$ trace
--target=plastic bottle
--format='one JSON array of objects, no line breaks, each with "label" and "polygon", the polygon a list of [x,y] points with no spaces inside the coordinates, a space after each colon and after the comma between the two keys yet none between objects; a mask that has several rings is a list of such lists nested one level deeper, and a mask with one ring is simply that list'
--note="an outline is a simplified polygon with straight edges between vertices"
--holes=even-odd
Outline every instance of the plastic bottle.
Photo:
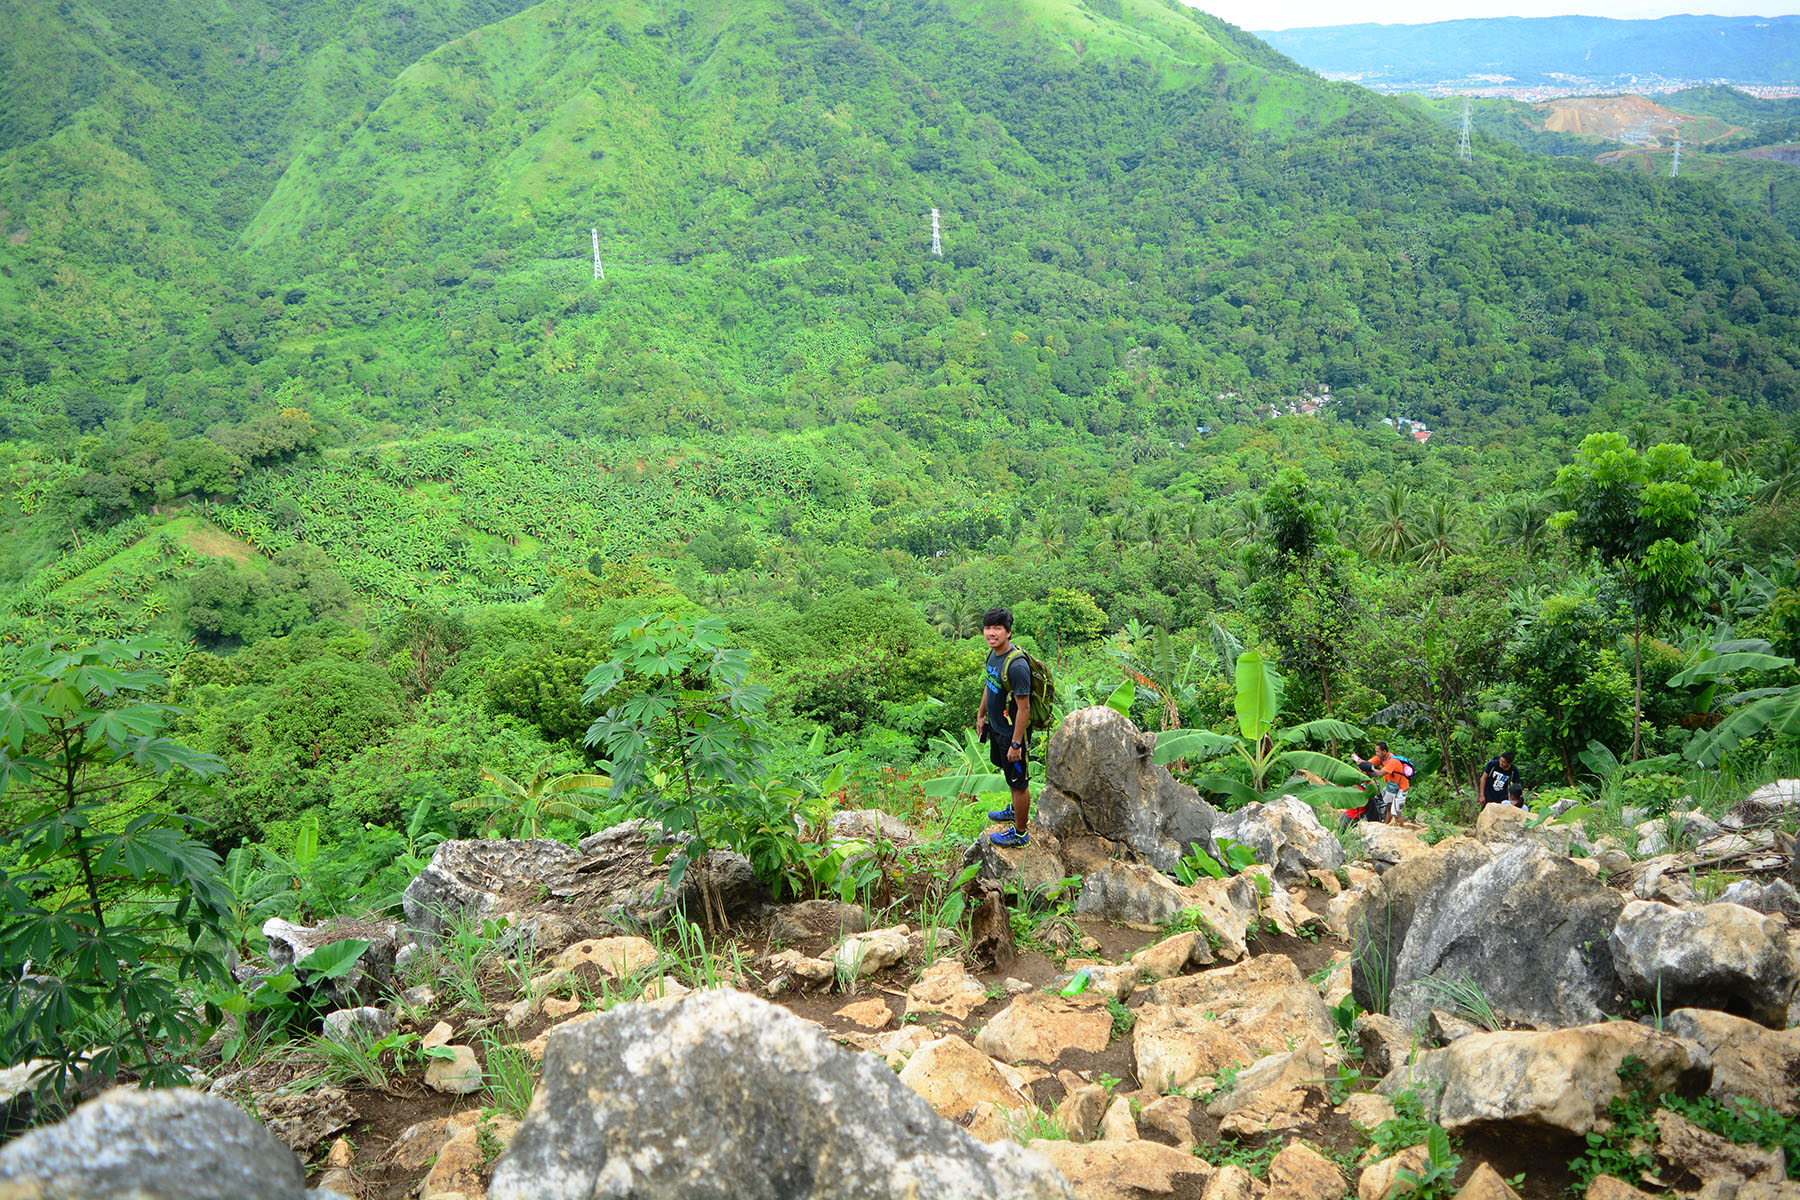
[{"label": "plastic bottle", "polygon": [[1079,995],[1086,991],[1091,979],[1089,968],[1083,968],[1078,970],[1061,990],[1060,995],[1067,997]]}]

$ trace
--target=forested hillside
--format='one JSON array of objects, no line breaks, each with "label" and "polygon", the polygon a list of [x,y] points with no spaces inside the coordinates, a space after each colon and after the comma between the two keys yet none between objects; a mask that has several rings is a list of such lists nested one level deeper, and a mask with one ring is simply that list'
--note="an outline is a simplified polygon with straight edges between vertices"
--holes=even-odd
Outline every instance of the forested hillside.
[{"label": "forested hillside", "polygon": [[[617,782],[540,822],[563,839],[617,816],[680,807],[724,845],[793,828],[788,813],[875,804],[965,836],[983,819],[930,779],[985,752],[961,742],[978,696],[983,609],[1010,605],[1023,642],[1056,666],[1063,709],[1111,698],[1146,729],[1231,726],[1239,653],[1277,663],[1293,721],[1327,716],[1393,741],[1420,763],[1419,810],[1452,814],[1493,747],[1515,747],[1531,787],[1665,805],[1686,791],[1717,798],[1791,759],[1800,500],[1800,245],[1780,222],[1699,182],[1538,155],[1489,139],[1461,163],[1454,130],[1409,106],[1318,78],[1216,18],[1163,0],[513,2],[16,0],[0,84],[0,595],[5,650],[148,635],[170,734],[219,770],[205,794],[181,798],[207,847],[287,880],[254,911],[320,915],[388,902],[435,840],[518,826],[483,769],[521,780],[618,769]],[[750,753],[710,785],[630,764],[603,739],[590,671],[650,646],[693,692],[754,726]],[[1274,780],[1197,757],[1178,766],[1227,806]],[[41,733],[28,712],[0,729],[20,745]],[[177,794],[133,791],[155,811]]]}]

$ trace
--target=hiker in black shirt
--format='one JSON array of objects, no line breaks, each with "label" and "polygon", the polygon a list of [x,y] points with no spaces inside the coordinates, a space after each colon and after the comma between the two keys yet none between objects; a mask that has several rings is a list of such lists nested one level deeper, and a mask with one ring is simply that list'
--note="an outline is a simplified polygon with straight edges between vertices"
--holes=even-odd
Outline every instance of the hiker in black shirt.
[{"label": "hiker in black shirt", "polygon": [[990,761],[1003,774],[1011,795],[1011,807],[990,812],[988,817],[998,823],[1011,823],[1013,828],[995,833],[989,838],[994,844],[1009,847],[1021,846],[1030,842],[1026,830],[1030,806],[1025,749],[1028,738],[1032,683],[1030,659],[1011,645],[1012,615],[1008,609],[994,608],[985,613],[983,635],[989,647],[981,704],[975,716],[983,739],[990,742]]},{"label": "hiker in black shirt", "polygon": [[[1512,751],[1506,750],[1487,763],[1482,775],[1480,799],[1483,805],[1508,803],[1511,798],[1511,791],[1519,782]],[[1523,803],[1520,799],[1513,801],[1523,808]]]}]

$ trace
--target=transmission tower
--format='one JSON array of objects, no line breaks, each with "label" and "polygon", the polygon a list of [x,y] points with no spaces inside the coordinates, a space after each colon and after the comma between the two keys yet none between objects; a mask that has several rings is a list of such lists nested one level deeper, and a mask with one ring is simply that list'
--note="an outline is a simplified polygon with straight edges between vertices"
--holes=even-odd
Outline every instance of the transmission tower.
[{"label": "transmission tower", "polygon": [[1682,142],[1678,133],[1673,144],[1670,177],[1679,177]]},{"label": "transmission tower", "polygon": [[1461,162],[1468,163],[1472,161],[1471,130],[1471,102],[1465,97],[1462,112],[1460,133],[1457,156]]},{"label": "transmission tower", "polygon": [[595,280],[604,280],[605,278],[600,252],[597,228],[591,229],[593,245],[593,264]]},{"label": "transmission tower", "polygon": [[935,256],[942,257],[939,209],[934,207],[931,211],[932,231],[932,238],[931,253]]}]

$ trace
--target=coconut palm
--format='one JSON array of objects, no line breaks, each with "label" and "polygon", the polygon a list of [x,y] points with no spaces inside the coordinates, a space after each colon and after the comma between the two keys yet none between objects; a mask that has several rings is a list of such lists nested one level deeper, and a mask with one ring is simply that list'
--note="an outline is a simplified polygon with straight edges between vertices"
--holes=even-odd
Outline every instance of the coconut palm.
[{"label": "coconut palm", "polygon": [[1453,505],[1441,498],[1430,502],[1418,526],[1414,554],[1420,565],[1437,566],[1463,552],[1466,545],[1461,514]]},{"label": "coconut palm", "polygon": [[1417,515],[1413,494],[1404,484],[1396,482],[1378,492],[1371,503],[1369,520],[1363,533],[1370,557],[1384,561],[1397,561],[1410,555],[1419,541],[1415,528]]},{"label": "coconut palm", "polygon": [[1259,543],[1265,539],[1268,527],[1267,517],[1263,510],[1259,497],[1254,492],[1245,492],[1239,495],[1231,511],[1226,535],[1233,547],[1243,547]]},{"label": "coconut palm", "polygon": [[1494,543],[1501,546],[1519,548],[1529,555],[1533,553],[1540,539],[1544,536],[1551,511],[1548,501],[1542,496],[1521,496],[1513,498],[1495,510],[1490,525],[1490,533]]}]

